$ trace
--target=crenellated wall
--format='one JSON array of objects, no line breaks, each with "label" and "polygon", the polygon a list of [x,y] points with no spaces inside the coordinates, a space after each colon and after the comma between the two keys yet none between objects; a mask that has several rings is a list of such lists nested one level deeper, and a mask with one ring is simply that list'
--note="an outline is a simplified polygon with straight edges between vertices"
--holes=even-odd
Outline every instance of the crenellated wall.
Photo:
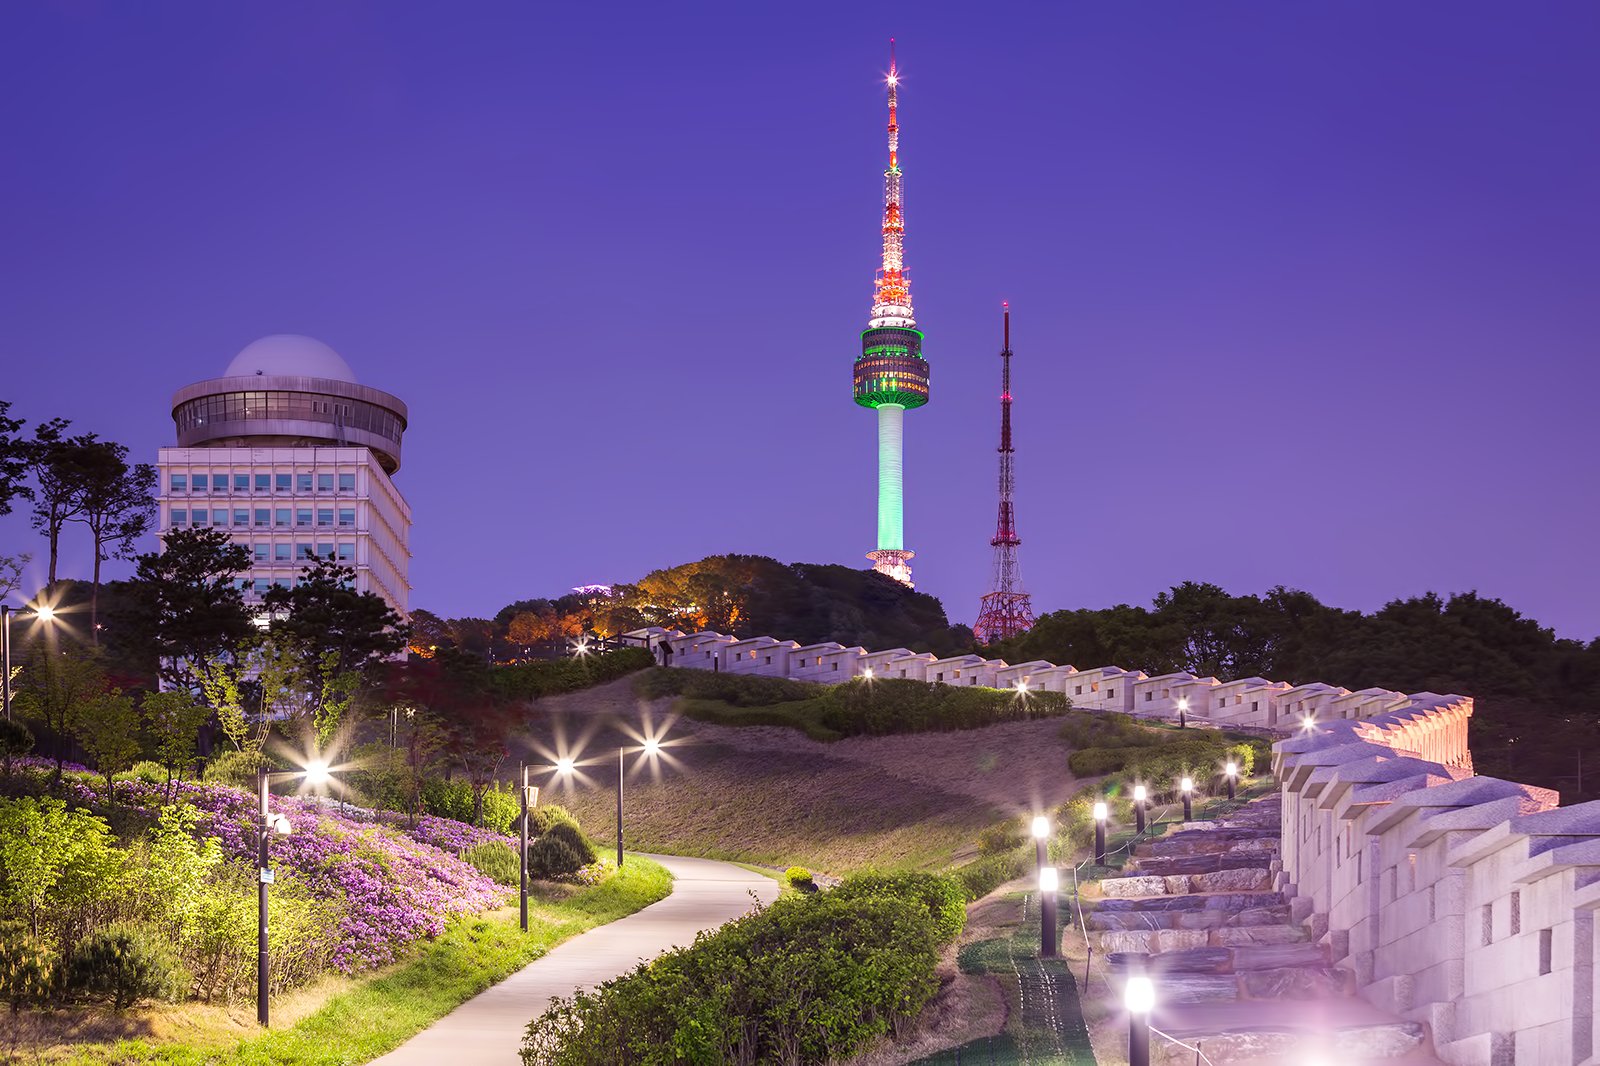
[{"label": "crenellated wall", "polygon": [[1471,768],[1465,729],[1473,707],[1471,698],[1425,693],[1409,695],[1384,689],[1349,690],[1316,682],[1297,686],[1255,677],[1226,682],[1181,672],[1153,676],[1111,665],[1082,670],[1041,661],[1013,664],[972,654],[942,658],[901,648],[873,652],[832,642],[807,646],[766,636],[741,639],[710,631],[689,634],[652,626],[625,634],[622,639],[653,650],[661,662],[680,667],[838,684],[861,676],[908,679],[954,685],[974,685],[1056,692],[1069,696],[1075,707],[1171,719],[1184,712],[1191,722],[1285,731],[1331,720],[1372,722],[1383,735],[1405,735],[1406,743],[1449,765]]},{"label": "crenellated wall", "polygon": [[1361,995],[1393,1013],[1429,1024],[1440,1057],[1454,1064],[1563,1066],[1596,1065],[1596,910],[1600,908],[1600,802],[1561,808],[1553,791],[1473,774],[1465,740],[1471,705],[1458,698],[1418,694],[1433,702],[1359,721],[1333,721],[1275,745],[1274,765],[1282,788],[1281,886],[1313,935],[1330,945],[1333,962],[1353,971]]}]

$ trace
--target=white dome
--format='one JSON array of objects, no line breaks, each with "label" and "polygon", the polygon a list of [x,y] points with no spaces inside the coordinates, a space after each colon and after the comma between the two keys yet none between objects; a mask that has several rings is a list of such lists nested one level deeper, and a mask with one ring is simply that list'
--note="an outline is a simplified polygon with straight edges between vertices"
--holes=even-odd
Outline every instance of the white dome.
[{"label": "white dome", "polygon": [[355,375],[344,359],[326,344],[307,336],[291,334],[276,334],[261,338],[248,345],[231,361],[223,377],[238,377],[264,375],[279,375],[313,377],[356,383]]}]

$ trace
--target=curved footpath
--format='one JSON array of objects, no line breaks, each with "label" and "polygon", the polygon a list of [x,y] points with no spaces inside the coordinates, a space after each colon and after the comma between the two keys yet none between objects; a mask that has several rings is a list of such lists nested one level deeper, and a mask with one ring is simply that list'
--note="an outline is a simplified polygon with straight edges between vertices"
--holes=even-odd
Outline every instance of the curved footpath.
[{"label": "curved footpath", "polygon": [[700,931],[713,929],[751,909],[753,892],[765,905],[778,898],[779,886],[774,880],[729,863],[693,858],[650,855],[674,876],[671,895],[637,912],[568,940],[506,980],[471,999],[397,1049],[374,1061],[379,1066],[520,1066],[519,1048],[527,1023],[542,1012],[553,998],[597,985],[675,947],[689,945]]}]

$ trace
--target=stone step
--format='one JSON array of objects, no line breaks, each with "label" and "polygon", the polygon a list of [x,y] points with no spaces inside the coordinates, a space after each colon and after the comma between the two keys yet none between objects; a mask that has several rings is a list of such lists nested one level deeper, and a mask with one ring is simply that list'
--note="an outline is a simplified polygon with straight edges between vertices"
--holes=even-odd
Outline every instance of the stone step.
[{"label": "stone step", "polygon": [[1308,943],[1308,938],[1303,928],[1292,925],[1259,925],[1255,926],[1229,926],[1195,929],[1116,929],[1099,931],[1096,939],[1099,953],[1125,952],[1155,954],[1204,947],[1246,947]]},{"label": "stone step", "polygon": [[[1419,1023],[1398,1021],[1336,1028],[1320,1033],[1286,1027],[1244,1027],[1203,1033],[1171,1034],[1187,1044],[1199,1047],[1206,1059],[1217,1066],[1263,1066],[1316,1061],[1351,1066],[1436,1060],[1424,1054],[1428,1034]],[[1192,1066],[1195,1052],[1158,1038],[1152,1041],[1151,1059],[1154,1066]]]},{"label": "stone step", "polygon": [[1275,860],[1271,852],[1259,851],[1219,852],[1188,855],[1135,857],[1129,866],[1140,875],[1165,876],[1216,872],[1222,870],[1267,867]]},{"label": "stone step", "polygon": [[1153,913],[1208,910],[1231,912],[1255,908],[1283,905],[1284,901],[1280,893],[1268,891],[1239,891],[1204,894],[1168,895],[1126,899],[1108,898],[1097,901],[1095,912],[1149,912]]},{"label": "stone step", "polygon": [[1241,867],[1204,873],[1155,876],[1141,873],[1135,876],[1102,879],[1099,883],[1101,891],[1106,898],[1145,898],[1203,893],[1247,892],[1271,890],[1272,875],[1264,865],[1255,867]]},{"label": "stone step", "polygon": [[1244,837],[1228,835],[1204,835],[1177,834],[1136,845],[1133,854],[1134,858],[1155,857],[1170,857],[1209,854],[1238,854],[1252,852],[1268,852],[1276,855],[1280,840],[1276,833]]},{"label": "stone step", "polygon": [[1302,968],[1324,970],[1328,968],[1328,960],[1323,945],[1308,943],[1292,943],[1279,945],[1223,946],[1206,946],[1164,951],[1157,954],[1130,952],[1112,952],[1106,958],[1107,965],[1114,969],[1143,968],[1153,976],[1179,972],[1224,974],[1251,971]]},{"label": "stone step", "polygon": [[1097,930],[1206,930],[1236,927],[1265,927],[1282,926],[1291,922],[1287,904],[1249,908],[1231,913],[1223,910],[1197,911],[1096,911],[1087,913],[1085,920],[1089,928]]}]

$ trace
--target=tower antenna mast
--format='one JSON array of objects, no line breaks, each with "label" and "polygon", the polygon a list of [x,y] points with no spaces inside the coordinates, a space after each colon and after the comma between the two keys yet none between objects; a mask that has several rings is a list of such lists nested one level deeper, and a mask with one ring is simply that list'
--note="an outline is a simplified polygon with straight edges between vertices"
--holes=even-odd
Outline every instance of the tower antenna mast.
[{"label": "tower antenna mast", "polygon": [[975,639],[985,644],[1015,636],[1030,629],[1035,622],[1029,594],[1022,590],[1016,551],[1021,542],[1016,529],[1014,506],[1014,450],[1012,442],[1011,413],[1012,397],[1009,304],[1005,302],[1003,320],[1001,427],[999,453],[999,505],[996,534],[990,543],[994,549],[994,570],[991,591],[982,597],[979,616],[974,627]]}]

